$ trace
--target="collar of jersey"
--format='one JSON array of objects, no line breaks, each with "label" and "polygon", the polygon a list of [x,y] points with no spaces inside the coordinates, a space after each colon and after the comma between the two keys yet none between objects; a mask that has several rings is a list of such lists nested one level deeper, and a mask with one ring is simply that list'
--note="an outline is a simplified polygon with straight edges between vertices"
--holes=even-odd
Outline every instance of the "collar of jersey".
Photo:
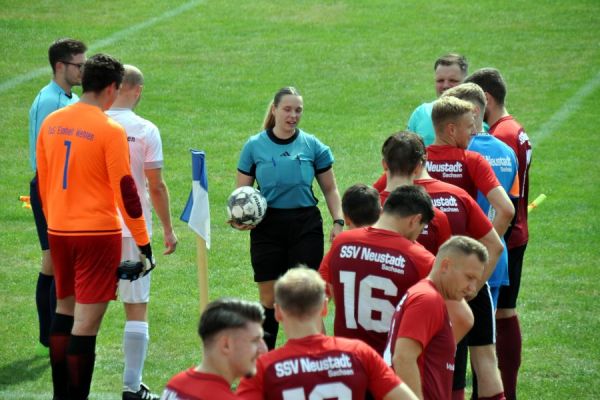
[{"label": "collar of jersey", "polygon": [[294,133],[290,138],[286,139],[281,139],[275,136],[272,129],[267,129],[266,132],[270,140],[277,144],[287,144],[291,143],[298,137],[299,133],[299,129],[297,128],[296,128]]}]

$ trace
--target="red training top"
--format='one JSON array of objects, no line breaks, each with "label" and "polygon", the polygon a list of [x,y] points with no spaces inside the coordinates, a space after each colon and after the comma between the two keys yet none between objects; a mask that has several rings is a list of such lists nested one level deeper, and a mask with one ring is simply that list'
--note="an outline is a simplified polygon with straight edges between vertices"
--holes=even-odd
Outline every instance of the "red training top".
[{"label": "red training top", "polygon": [[356,400],[363,400],[368,390],[375,399],[381,399],[402,382],[374,350],[361,341],[347,338],[329,337],[321,334],[317,334],[298,339],[289,339],[285,345],[260,356],[257,362],[257,374],[251,378],[243,378],[237,390],[237,395],[249,400],[285,400],[293,398],[312,399],[342,398]]},{"label": "red training top", "polygon": [[[426,224],[422,232],[417,239],[417,241],[433,254],[436,255],[441,245],[451,237],[451,228],[447,217],[443,211],[436,207],[433,207],[434,213],[434,217],[429,224]],[[382,207],[389,196],[389,192],[384,190],[385,191],[380,192],[380,198]]]},{"label": "red training top", "polygon": [[519,166],[518,171],[518,177],[520,185],[519,192],[519,199],[516,214],[511,233],[507,241],[507,246],[509,249],[525,245],[528,241],[528,214],[529,170],[532,154],[532,148],[528,136],[521,125],[510,115],[501,118],[495,124],[490,127],[490,133],[511,147],[517,156]]},{"label": "red training top", "polygon": [[233,400],[238,398],[231,390],[229,383],[223,377],[213,374],[198,372],[192,367],[175,375],[168,381],[161,398],[177,400],[199,400],[214,399]]},{"label": "red training top", "polygon": [[332,287],[335,304],[334,335],[344,337],[361,339],[375,349],[379,354],[383,354],[392,316],[395,308],[407,289],[429,274],[436,258],[422,246],[395,232],[369,227],[344,231],[336,237],[329,251],[325,256],[320,267],[321,274]]},{"label": "red training top", "polygon": [[472,197],[476,200],[478,190],[486,197],[489,191],[500,185],[488,161],[479,153],[448,145],[431,145],[427,147],[427,160],[426,164],[428,173],[434,178],[447,182],[462,188]]},{"label": "red training top", "polygon": [[444,299],[429,279],[424,279],[409,289],[405,297],[396,309],[389,334],[385,357],[387,361],[391,362],[395,349],[397,338],[401,337],[416,340],[422,347],[422,352],[417,360],[420,372],[422,391],[425,400],[451,400],[455,350],[456,346],[450,321]]}]

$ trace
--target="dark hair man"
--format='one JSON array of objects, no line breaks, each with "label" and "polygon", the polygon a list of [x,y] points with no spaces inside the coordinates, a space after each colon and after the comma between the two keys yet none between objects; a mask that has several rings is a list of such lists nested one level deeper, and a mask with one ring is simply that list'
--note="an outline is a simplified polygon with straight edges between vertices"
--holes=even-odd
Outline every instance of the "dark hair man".
[{"label": "dark hair man", "polygon": [[198,366],[190,368],[177,374],[169,380],[161,398],[167,400],[238,399],[231,391],[231,385],[237,378],[253,376],[256,372],[256,359],[268,350],[263,340],[263,334],[262,323],[264,319],[263,309],[259,303],[229,298],[222,298],[208,304],[201,316],[198,332],[202,341],[202,348],[203,360]]},{"label": "dark hair man", "polygon": [[[55,41],[48,49],[49,62],[53,73],[50,83],[40,90],[33,102],[29,112],[29,157],[32,170],[36,173],[36,144],[40,126],[46,117],[56,110],[78,101],[79,97],[71,91],[72,87],[81,85],[81,72],[87,48],[83,42],[68,38],[63,38]],[[38,191],[37,174],[30,183],[30,200],[42,253],[41,271],[38,276],[36,288],[36,303],[39,325],[39,342],[43,347],[48,348],[50,327],[56,308],[56,292],[54,286],[54,275],[47,234],[47,223],[43,213]],[[43,352],[47,354],[47,349]]]}]

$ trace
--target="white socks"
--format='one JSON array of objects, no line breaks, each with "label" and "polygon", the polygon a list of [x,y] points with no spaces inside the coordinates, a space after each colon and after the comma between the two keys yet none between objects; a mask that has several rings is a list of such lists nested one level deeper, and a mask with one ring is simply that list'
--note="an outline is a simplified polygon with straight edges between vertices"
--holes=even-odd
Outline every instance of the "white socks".
[{"label": "white socks", "polygon": [[127,321],[125,325],[123,340],[124,364],[124,368],[123,383],[126,388],[132,391],[137,392],[140,388],[142,377],[142,373],[146,356],[149,338],[149,334],[148,323],[144,321]]}]

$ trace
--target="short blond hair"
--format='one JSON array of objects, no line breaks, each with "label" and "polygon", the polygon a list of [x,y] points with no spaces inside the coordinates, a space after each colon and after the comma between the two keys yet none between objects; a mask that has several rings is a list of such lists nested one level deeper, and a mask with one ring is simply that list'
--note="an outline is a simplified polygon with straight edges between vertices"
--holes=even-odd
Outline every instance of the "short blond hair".
[{"label": "short blond hair", "polygon": [[474,83],[463,83],[445,91],[442,95],[442,97],[447,96],[452,96],[457,98],[477,104],[482,110],[485,109],[487,103],[484,91],[481,87]]},{"label": "short blond hair", "polygon": [[442,244],[439,249],[436,260],[440,260],[449,255],[462,255],[464,256],[475,255],[481,263],[486,264],[489,259],[489,255],[485,246],[480,242],[472,238],[465,236],[457,235],[452,237]]},{"label": "short blond hair", "polygon": [[455,122],[463,115],[469,112],[474,112],[474,106],[469,102],[453,96],[443,96],[434,102],[431,117],[436,133],[443,132],[445,125],[451,122]]},{"label": "short blond hair", "polygon": [[142,73],[140,69],[132,65],[125,64],[124,67],[125,72],[123,78],[122,85],[130,87],[133,87],[144,84],[144,78]]},{"label": "short blond hair", "polygon": [[325,282],[317,272],[304,266],[301,266],[287,271],[283,276],[279,278],[275,284],[275,303],[286,313],[294,317],[301,318],[309,316],[321,309],[326,297],[325,292]]}]

